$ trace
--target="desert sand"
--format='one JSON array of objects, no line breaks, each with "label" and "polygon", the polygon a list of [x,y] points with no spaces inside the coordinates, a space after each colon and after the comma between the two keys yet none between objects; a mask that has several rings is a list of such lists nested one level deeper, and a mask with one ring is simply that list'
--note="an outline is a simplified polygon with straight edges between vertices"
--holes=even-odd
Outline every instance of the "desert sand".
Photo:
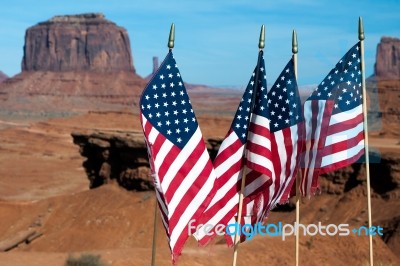
[{"label": "desert sand", "polygon": [[[69,254],[101,254],[101,259],[109,265],[150,265],[155,199],[153,191],[139,192],[128,192],[114,184],[105,185],[89,191],[87,178],[82,166],[83,158],[79,154],[78,147],[74,145],[70,133],[75,130],[87,129],[140,130],[137,114],[126,112],[118,113],[112,112],[92,113],[66,118],[59,118],[40,121],[1,121],[0,138],[0,245],[29,230],[43,234],[28,244],[24,243],[7,252],[0,252],[0,265],[20,266],[25,265],[63,265]],[[335,195],[324,193],[310,199],[302,199],[301,210],[301,222],[305,224],[321,221],[325,224],[336,223],[347,223],[355,227],[363,224],[367,219],[366,189],[362,186],[358,186],[347,193],[340,195]],[[368,238],[364,236],[330,237],[317,236],[300,236],[300,265],[368,265]],[[294,265],[294,236],[284,241],[277,237],[257,237],[240,245],[237,265]],[[192,237],[187,243],[177,265],[231,265],[232,257],[232,249],[226,247],[223,239],[218,239],[206,247],[198,247],[196,242]],[[389,247],[380,237],[374,237],[374,252],[375,260],[378,265],[400,265],[399,247],[394,244]],[[205,136],[224,136],[230,124],[230,116],[217,118],[207,115],[198,117]],[[373,194],[372,203],[374,221],[392,217],[400,208],[400,203],[396,200],[389,201]],[[161,222],[157,224],[158,231],[156,265],[171,265],[170,254]],[[293,208],[283,209],[269,213],[268,223],[293,223],[295,219]],[[393,153],[399,153],[399,146],[396,139],[374,137],[371,141],[375,147]]]}]

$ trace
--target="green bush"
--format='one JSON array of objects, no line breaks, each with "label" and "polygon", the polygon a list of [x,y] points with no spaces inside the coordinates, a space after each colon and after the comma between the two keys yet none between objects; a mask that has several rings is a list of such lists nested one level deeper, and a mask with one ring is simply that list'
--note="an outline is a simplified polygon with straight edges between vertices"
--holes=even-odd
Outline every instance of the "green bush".
[{"label": "green bush", "polygon": [[106,264],[101,261],[100,256],[100,255],[87,254],[83,254],[79,257],[74,257],[70,255],[68,257],[65,263],[65,266],[106,266]]}]

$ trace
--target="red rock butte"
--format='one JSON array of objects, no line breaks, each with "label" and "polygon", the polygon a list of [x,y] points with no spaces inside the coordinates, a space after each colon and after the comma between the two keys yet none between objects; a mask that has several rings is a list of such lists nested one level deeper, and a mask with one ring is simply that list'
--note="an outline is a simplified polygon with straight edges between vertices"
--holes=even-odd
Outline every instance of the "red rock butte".
[{"label": "red rock butte", "polygon": [[22,71],[79,71],[83,70],[98,71],[134,71],[133,62],[131,53],[129,36],[125,29],[106,19],[104,15],[100,13],[89,13],[76,15],[56,16],[47,21],[38,23],[38,24],[27,29],[25,36],[24,56],[22,62]]},{"label": "red rock butte", "polygon": [[399,80],[400,78],[400,39],[392,37],[382,37],[380,42],[377,47],[377,51],[375,69],[375,76],[380,79],[384,79]]},{"label": "red rock butte", "polygon": [[141,92],[146,84],[145,80],[139,76],[135,72],[128,33],[125,29],[106,19],[104,15],[99,13],[90,13],[86,14],[57,16],[26,29],[24,51],[22,62],[22,72],[2,82],[0,86],[0,101],[3,109],[19,113],[24,112],[30,114],[34,112],[55,114],[61,111],[66,114],[90,110],[119,109],[136,105]]}]

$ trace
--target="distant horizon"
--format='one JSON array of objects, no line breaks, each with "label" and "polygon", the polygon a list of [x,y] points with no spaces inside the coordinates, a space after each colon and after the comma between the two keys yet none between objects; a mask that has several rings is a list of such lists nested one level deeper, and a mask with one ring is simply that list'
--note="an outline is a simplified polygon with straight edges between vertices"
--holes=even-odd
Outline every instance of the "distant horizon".
[{"label": "distant horizon", "polygon": [[145,77],[152,72],[152,57],[157,56],[161,62],[169,50],[166,46],[171,22],[176,24],[176,33],[174,54],[185,82],[216,87],[245,87],[256,62],[259,31],[262,24],[266,25],[266,39],[265,58],[268,82],[273,83],[291,56],[291,37],[293,28],[297,32],[299,46],[298,63],[298,81],[300,85],[319,84],[337,62],[358,39],[358,17],[363,16],[365,33],[365,55],[366,77],[373,76],[377,45],[383,36],[399,38],[400,15],[398,17],[399,0],[378,1],[368,0],[361,2],[340,0],[333,2],[325,0],[284,0],[278,3],[255,3],[242,0],[232,1],[224,0],[216,2],[206,0],[201,2],[190,0],[183,2],[154,0],[146,4],[123,0],[111,6],[108,1],[100,0],[95,4],[84,1],[71,0],[67,3],[57,3],[47,0],[39,0],[26,8],[26,1],[17,0],[6,4],[0,11],[0,23],[7,26],[0,29],[0,52],[2,56],[0,63],[0,70],[10,77],[20,72],[23,54],[24,36],[27,28],[57,16],[87,13],[103,13],[107,19],[126,29],[129,35],[134,66],[138,75]]}]

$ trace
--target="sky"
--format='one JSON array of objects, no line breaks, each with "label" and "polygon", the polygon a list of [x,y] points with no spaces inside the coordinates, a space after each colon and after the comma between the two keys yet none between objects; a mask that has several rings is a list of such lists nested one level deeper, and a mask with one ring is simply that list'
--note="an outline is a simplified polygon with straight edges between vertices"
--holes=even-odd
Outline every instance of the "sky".
[{"label": "sky", "polygon": [[13,76],[21,71],[25,30],[39,22],[45,21],[56,15],[68,15],[92,12],[101,12],[110,20],[127,29],[130,39],[134,65],[139,75],[146,76],[152,72],[152,58],[157,55],[161,63],[168,51],[167,44],[171,22],[176,24],[174,55],[184,81],[190,83],[221,87],[245,87],[256,64],[258,52],[258,43],[261,25],[266,25],[266,45],[264,52],[268,82],[271,86],[291,56],[291,45],[292,31],[297,30],[299,48],[298,61],[298,84],[303,85],[318,84],[343,55],[358,41],[358,17],[362,15],[365,32],[365,54],[366,76],[372,75],[374,66],[377,46],[382,36],[400,37],[400,0],[365,0],[361,1],[349,0],[282,0],[278,1],[242,0],[168,0],[148,0],[144,1],[126,0],[113,1],[107,0],[78,0],[58,1],[42,0],[30,1],[15,0],[2,3],[0,14],[0,70],[9,76]]}]

